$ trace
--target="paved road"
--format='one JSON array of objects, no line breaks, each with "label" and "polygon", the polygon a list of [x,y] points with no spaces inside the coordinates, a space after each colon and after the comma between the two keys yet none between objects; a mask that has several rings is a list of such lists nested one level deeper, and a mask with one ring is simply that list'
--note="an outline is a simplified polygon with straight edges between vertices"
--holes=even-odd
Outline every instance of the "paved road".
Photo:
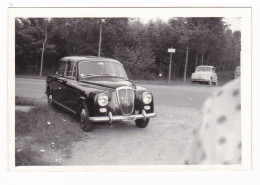
[{"label": "paved road", "polygon": [[[201,119],[201,114],[200,109],[205,99],[215,90],[219,87],[196,84],[194,85],[167,86],[143,85],[153,92],[155,101],[155,110],[159,116],[150,120],[148,127],[144,129],[136,128],[133,122],[124,122],[114,124],[111,128],[101,124],[97,126],[93,132],[89,133],[82,132],[83,136],[83,140],[73,143],[71,147],[70,158],[64,159],[62,162],[63,165],[158,165],[171,165],[182,164],[183,158],[188,151],[189,146],[192,141],[192,130],[198,126]],[[18,78],[16,80],[16,96],[33,97],[39,101],[46,102],[46,97],[44,93],[45,87],[45,81],[41,80],[37,80]]]},{"label": "paved road", "polygon": [[31,98],[37,101],[38,102],[43,102],[47,101],[45,93],[45,87],[46,83],[45,80],[35,79],[20,78],[16,78],[15,81],[15,96],[30,98]]}]

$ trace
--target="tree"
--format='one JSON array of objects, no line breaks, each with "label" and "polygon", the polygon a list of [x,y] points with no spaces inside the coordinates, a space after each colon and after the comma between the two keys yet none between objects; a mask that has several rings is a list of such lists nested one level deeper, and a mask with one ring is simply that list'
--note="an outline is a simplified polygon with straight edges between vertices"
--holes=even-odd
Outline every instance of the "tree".
[{"label": "tree", "polygon": [[[102,24],[102,46],[100,50],[100,55],[117,59],[123,63],[130,76],[134,78],[157,78],[158,73],[163,74],[164,78],[168,75],[169,57],[168,48],[172,47],[176,49],[176,53],[173,56],[172,76],[177,77],[183,77],[184,81],[188,78],[186,77],[193,72],[195,67],[200,64],[212,65],[222,70],[229,70],[240,64],[240,32],[232,32],[226,28],[222,18],[216,17],[198,18],[200,17],[190,17],[186,18],[171,18],[167,23],[159,19],[144,24],[137,18],[104,18]],[[62,57],[72,55],[87,55],[98,56],[100,25],[100,18],[17,18],[15,23],[16,25],[15,35],[16,43],[16,73],[29,73],[28,68],[40,70],[42,75],[49,74],[54,70],[57,63],[56,61]],[[44,60],[39,66],[41,59]]]}]

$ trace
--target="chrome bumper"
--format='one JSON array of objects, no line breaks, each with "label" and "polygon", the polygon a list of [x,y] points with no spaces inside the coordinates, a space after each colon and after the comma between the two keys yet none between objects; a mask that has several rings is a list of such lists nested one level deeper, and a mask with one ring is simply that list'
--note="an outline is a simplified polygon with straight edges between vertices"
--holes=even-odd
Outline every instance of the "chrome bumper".
[{"label": "chrome bumper", "polygon": [[202,77],[198,78],[191,78],[191,81],[210,81],[210,78],[205,77]]},{"label": "chrome bumper", "polygon": [[155,113],[146,113],[144,109],[142,112],[142,114],[130,115],[129,116],[119,115],[113,116],[111,112],[108,113],[108,116],[91,117],[89,117],[90,122],[109,122],[110,124],[114,121],[125,121],[136,120],[140,119],[147,120],[145,119],[156,117],[157,114]]}]

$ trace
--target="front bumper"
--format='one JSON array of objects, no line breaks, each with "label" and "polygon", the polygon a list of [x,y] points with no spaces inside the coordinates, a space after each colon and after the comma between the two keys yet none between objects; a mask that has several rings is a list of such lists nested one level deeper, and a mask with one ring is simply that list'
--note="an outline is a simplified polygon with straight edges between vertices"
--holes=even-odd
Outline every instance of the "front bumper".
[{"label": "front bumper", "polygon": [[108,116],[91,117],[89,117],[90,122],[109,122],[110,124],[114,121],[128,121],[141,119],[146,120],[146,119],[156,117],[157,114],[155,113],[146,113],[144,109],[142,112],[142,114],[128,115],[130,116],[119,115],[113,116],[111,112],[109,112]]},{"label": "front bumper", "polygon": [[194,77],[196,78],[191,78],[192,81],[202,81],[209,82],[210,80],[210,78],[206,77]]}]

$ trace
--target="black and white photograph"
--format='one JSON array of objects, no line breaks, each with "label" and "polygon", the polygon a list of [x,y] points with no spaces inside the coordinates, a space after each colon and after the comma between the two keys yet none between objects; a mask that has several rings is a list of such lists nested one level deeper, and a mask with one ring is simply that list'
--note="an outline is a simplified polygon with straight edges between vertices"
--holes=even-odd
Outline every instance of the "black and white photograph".
[{"label": "black and white photograph", "polygon": [[13,171],[31,169],[44,170],[46,166],[54,170],[60,170],[81,167],[96,170],[112,167],[126,171],[137,168],[144,168],[156,170],[181,168],[185,170],[230,169],[247,170],[251,165],[251,67],[250,52],[251,37],[244,35],[251,33],[250,8],[206,8],[198,9],[186,8],[184,14],[180,8],[70,8],[38,8],[14,8],[9,10],[9,83],[9,113],[9,152],[9,166]]}]

